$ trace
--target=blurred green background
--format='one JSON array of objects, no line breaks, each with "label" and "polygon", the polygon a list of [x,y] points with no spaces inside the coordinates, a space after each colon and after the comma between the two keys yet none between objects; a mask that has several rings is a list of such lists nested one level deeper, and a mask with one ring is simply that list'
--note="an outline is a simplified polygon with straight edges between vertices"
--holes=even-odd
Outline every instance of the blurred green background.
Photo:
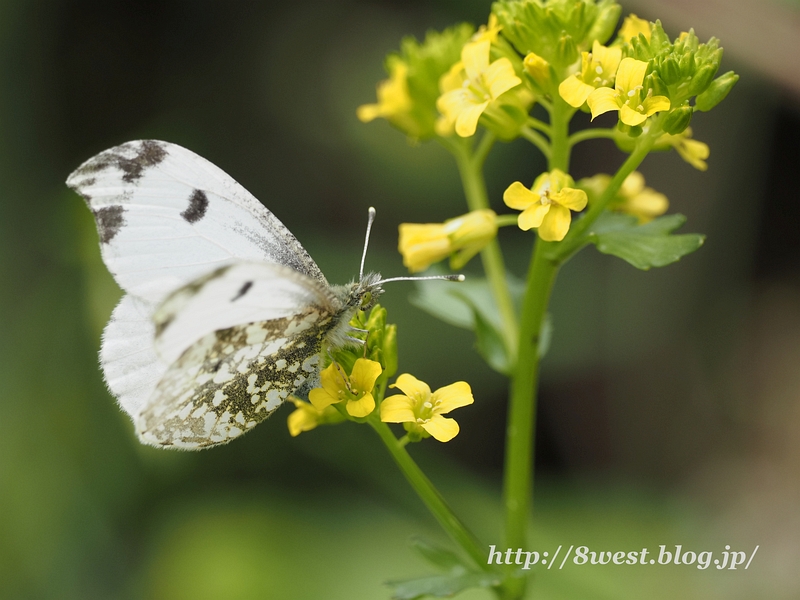
[{"label": "blurred green background", "polygon": [[[404,274],[395,246],[398,222],[440,221],[465,210],[451,157],[434,145],[411,146],[384,122],[363,125],[354,118],[357,105],[373,101],[385,54],[403,37],[463,20],[484,23],[490,5],[473,0],[302,0],[291,2],[4,0],[0,9],[0,599],[376,599],[390,596],[383,582],[431,572],[406,544],[413,534],[447,543],[370,431],[348,423],[289,438],[284,409],[243,439],[209,452],[177,453],[142,447],[104,386],[97,362],[100,334],[120,292],[100,261],[94,223],[85,204],[62,183],[75,166],[101,150],[132,139],[155,137],[185,145],[223,168],[265,203],[296,234],[332,282],[345,283],[357,272],[367,207],[376,205],[379,217],[367,266],[388,276]],[[611,566],[536,571],[531,597],[546,599],[790,599],[800,597],[796,568],[800,555],[800,214],[795,181],[800,150],[798,3],[708,0],[678,5],[664,0],[637,0],[622,6],[650,19],[661,17],[672,36],[693,25],[702,39],[718,35],[727,51],[723,69],[740,71],[742,80],[722,106],[694,121],[695,136],[712,147],[708,173],[698,173],[672,153],[652,156],[642,169],[650,185],[668,194],[674,211],[688,215],[687,230],[708,233],[707,245],[678,264],[646,274],[588,248],[563,269],[553,300],[555,339],[546,360],[539,416],[534,528],[528,550],[551,551],[559,544],[627,551],[679,544],[694,551],[761,548],[749,570]],[[393,284],[383,299],[399,329],[401,368],[438,387],[463,378],[472,384],[477,402],[459,414],[462,433],[446,446],[430,441],[411,450],[458,511],[486,544],[501,545],[499,501],[506,384],[480,361],[467,333],[449,328],[409,305],[410,285]],[[543,165],[536,152],[521,142],[496,148],[487,172],[493,206],[502,212],[501,191],[513,179],[531,180]],[[615,169],[623,158],[608,142],[583,143],[574,159],[576,177]],[[533,236],[502,231],[510,268],[522,276]],[[477,590],[461,598],[490,598]]]}]

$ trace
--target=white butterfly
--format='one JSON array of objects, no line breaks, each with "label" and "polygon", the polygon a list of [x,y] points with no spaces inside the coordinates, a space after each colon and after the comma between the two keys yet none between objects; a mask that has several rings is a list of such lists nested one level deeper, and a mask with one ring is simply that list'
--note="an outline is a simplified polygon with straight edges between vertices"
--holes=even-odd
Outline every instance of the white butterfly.
[{"label": "white butterfly", "polygon": [[363,274],[363,257],[359,282],[332,287],[299,242],[272,213],[222,170],[187,149],[163,141],[132,141],[101,153],[85,162],[68,177],[67,184],[84,197],[96,219],[104,263],[126,294],[114,311],[103,335],[100,360],[109,389],[132,418],[141,441],[154,446],[196,449],[228,442],[270,416],[291,393],[303,397],[319,382],[320,349],[324,345],[337,348],[351,342],[349,321],[357,309],[368,309],[383,291],[379,274]]}]

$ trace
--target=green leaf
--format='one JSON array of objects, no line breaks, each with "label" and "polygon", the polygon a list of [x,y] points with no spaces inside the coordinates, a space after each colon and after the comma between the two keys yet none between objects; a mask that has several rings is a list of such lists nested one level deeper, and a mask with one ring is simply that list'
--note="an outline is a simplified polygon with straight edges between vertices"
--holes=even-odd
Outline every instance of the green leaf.
[{"label": "green leaf", "polygon": [[467,589],[479,587],[486,588],[494,587],[502,583],[499,576],[487,573],[478,573],[461,571],[445,575],[437,575],[408,580],[386,582],[392,589],[392,600],[415,600],[426,596],[433,597],[450,597]]},{"label": "green leaf", "polygon": [[600,252],[621,258],[639,269],[648,270],[653,267],[660,267],[677,261],[682,257],[698,249],[704,242],[705,236],[698,234],[671,235],[671,232],[685,223],[686,219],[683,215],[677,214],[660,217],[643,225],[626,225],[622,219],[612,217],[609,212],[609,216],[602,215],[594,225],[589,234],[589,240],[595,244]]},{"label": "green leaf", "polygon": [[[417,281],[417,291],[409,298],[412,304],[440,319],[455,326],[475,331],[477,350],[492,369],[504,374],[510,373],[511,367],[509,357],[500,331],[502,326],[499,313],[488,281],[483,278],[471,277],[464,282],[448,285],[438,281]],[[524,283],[512,276],[508,276],[507,280],[512,299],[519,308],[524,292]]]},{"label": "green leaf", "polygon": [[432,543],[420,537],[413,537],[410,541],[412,548],[430,563],[439,568],[446,571],[451,571],[455,569],[463,569],[465,568],[459,556],[450,550]]},{"label": "green leaf", "polygon": [[[475,330],[475,315],[478,311],[489,324],[499,331],[501,322],[489,282],[484,278],[470,276],[465,282],[447,284],[440,281],[416,281],[416,292],[409,298],[412,304],[447,323],[464,329]],[[507,281],[512,298],[518,308],[520,304],[524,292],[524,282],[508,274]],[[428,273],[434,275],[447,273],[442,270],[431,269]]]},{"label": "green leaf", "polygon": [[511,366],[508,354],[506,350],[504,342],[499,331],[476,306],[472,304],[470,298],[464,295],[462,299],[464,303],[472,308],[474,321],[474,329],[476,336],[476,346],[478,351],[491,368],[503,374],[508,375],[511,371]]}]

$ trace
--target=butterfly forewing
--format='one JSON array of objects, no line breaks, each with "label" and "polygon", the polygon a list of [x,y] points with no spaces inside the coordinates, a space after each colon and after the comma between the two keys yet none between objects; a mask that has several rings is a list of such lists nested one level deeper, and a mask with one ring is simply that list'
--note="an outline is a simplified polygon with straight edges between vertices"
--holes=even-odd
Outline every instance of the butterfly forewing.
[{"label": "butterfly forewing", "polygon": [[327,286],[326,280],[314,262],[285,226],[236,181],[216,166],[185,148],[161,141],[144,140],[126,143],[101,153],[81,165],[67,180],[68,185],[85,198],[96,219],[104,261],[122,288],[128,292],[152,302],[160,302],[171,292],[216,268],[240,260],[263,261],[286,266]]}]

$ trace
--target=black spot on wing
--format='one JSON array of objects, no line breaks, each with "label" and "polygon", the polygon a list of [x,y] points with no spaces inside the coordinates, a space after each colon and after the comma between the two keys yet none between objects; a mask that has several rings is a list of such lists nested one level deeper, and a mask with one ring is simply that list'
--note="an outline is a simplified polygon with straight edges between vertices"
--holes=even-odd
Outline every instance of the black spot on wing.
[{"label": "black spot on wing", "polygon": [[253,283],[252,281],[247,281],[238,292],[236,296],[231,299],[231,302],[233,302],[244,296],[251,287],[252,287]]},{"label": "black spot on wing", "polygon": [[[103,152],[90,160],[77,170],[75,174],[84,175],[101,172],[111,167],[119,169],[122,173],[123,182],[133,183],[142,177],[146,169],[157,165],[163,161],[167,153],[162,143],[154,140],[146,140],[139,142],[130,142]],[[81,182],[80,187],[86,187],[85,183]]]},{"label": "black spot on wing", "polygon": [[103,207],[92,212],[94,213],[101,244],[108,244],[116,235],[125,223],[124,214],[124,209],[121,205]]},{"label": "black spot on wing", "polygon": [[179,214],[186,220],[186,221],[193,224],[203,218],[207,210],[209,202],[207,195],[201,190],[195,189],[190,196],[189,201],[189,205],[186,210]]}]

